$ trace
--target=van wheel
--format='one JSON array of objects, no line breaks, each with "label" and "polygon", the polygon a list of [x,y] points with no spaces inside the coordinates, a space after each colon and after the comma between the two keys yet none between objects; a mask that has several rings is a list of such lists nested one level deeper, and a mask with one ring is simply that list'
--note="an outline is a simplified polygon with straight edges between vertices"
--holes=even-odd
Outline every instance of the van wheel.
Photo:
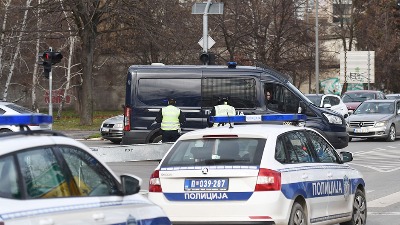
[{"label": "van wheel", "polygon": [[353,205],[352,217],[351,220],[343,223],[340,223],[340,225],[364,225],[366,224],[367,214],[367,208],[365,194],[359,189],[357,189],[354,200]]},{"label": "van wheel", "polygon": [[395,141],[396,137],[396,130],[394,126],[395,125],[391,125],[389,131],[389,133],[386,139],[386,141],[391,142]]},{"label": "van wheel", "polygon": [[162,140],[162,135],[158,134],[156,134],[152,137],[151,142],[152,143],[160,143]]},{"label": "van wheel", "polygon": [[290,216],[289,223],[288,225],[306,225],[307,223],[307,216],[302,206],[297,202],[295,202],[292,208]]}]

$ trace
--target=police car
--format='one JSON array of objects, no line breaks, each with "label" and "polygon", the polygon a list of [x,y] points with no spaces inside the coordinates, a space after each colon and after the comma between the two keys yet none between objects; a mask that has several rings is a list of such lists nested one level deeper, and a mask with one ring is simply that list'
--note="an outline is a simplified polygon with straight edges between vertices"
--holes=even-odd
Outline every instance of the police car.
[{"label": "police car", "polygon": [[[79,142],[52,131],[33,131],[26,127],[24,131],[0,134],[0,225],[24,225],[29,224],[33,225],[82,224],[121,224],[171,225],[170,221],[163,210],[138,193],[140,189],[141,179],[132,175],[123,175],[116,177],[109,167],[91,154],[91,149]],[[52,117],[45,115],[19,115],[17,116],[0,116],[0,124],[25,126],[27,124],[47,124],[52,123]]]},{"label": "police car", "polygon": [[360,172],[345,163],[353,160],[352,153],[343,151],[339,154],[324,137],[312,129],[300,126],[259,123],[255,124],[237,125],[246,121],[258,121],[279,120],[304,125],[305,115],[296,114],[292,115],[262,115],[221,117],[217,116],[212,118],[215,123],[235,123],[235,125],[193,131],[182,135],[166,154],[150,177],[148,198],[163,208],[173,224],[267,224],[284,225],[321,224],[366,225],[367,211],[365,189],[365,183]]}]

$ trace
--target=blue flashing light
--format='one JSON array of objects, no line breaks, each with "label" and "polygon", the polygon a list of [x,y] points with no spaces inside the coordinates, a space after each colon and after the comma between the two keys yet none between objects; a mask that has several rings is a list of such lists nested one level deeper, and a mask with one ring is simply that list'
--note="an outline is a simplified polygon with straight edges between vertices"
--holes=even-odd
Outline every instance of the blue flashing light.
[{"label": "blue flashing light", "polygon": [[226,116],[212,116],[210,117],[210,121],[214,123],[226,123],[233,122],[231,123],[240,122],[253,122],[274,121],[304,121],[307,119],[306,115],[302,114],[266,114],[264,115],[248,115]]},{"label": "blue flashing light", "polygon": [[228,67],[228,68],[233,69],[235,69],[237,65],[237,63],[235,62],[229,62],[227,63]]},{"label": "blue flashing light", "polygon": [[53,120],[52,116],[48,115],[40,114],[22,114],[18,115],[1,115],[0,118],[0,125],[20,125],[43,124],[50,124],[54,121]]}]

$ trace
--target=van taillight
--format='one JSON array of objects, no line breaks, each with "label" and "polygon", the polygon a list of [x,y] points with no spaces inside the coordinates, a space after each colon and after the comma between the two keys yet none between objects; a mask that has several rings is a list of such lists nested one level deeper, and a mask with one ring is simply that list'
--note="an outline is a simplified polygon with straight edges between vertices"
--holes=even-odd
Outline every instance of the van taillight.
[{"label": "van taillight", "polygon": [[280,190],[281,188],[281,173],[273,170],[262,168],[261,167],[258,174],[257,181],[255,187],[255,191],[271,191]]},{"label": "van taillight", "polygon": [[151,175],[149,182],[149,192],[162,192],[161,182],[159,176],[159,170],[155,170]]},{"label": "van taillight", "polygon": [[124,131],[130,131],[130,122],[131,108],[127,106],[125,106],[124,111]]}]

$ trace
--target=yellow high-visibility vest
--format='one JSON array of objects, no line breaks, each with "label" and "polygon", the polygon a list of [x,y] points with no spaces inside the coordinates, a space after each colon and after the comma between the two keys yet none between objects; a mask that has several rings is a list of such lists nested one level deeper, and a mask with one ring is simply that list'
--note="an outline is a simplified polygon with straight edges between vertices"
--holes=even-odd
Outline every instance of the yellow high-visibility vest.
[{"label": "yellow high-visibility vest", "polygon": [[[225,104],[221,105],[219,105],[215,106],[215,116],[235,116],[236,112],[235,113],[235,108],[229,105]],[[213,126],[215,127],[220,126],[225,124],[214,123]]]},{"label": "yellow high-visibility vest", "polygon": [[170,105],[162,109],[162,116],[161,129],[164,130],[177,130],[180,128],[179,117],[180,113],[180,109],[172,105]]}]

